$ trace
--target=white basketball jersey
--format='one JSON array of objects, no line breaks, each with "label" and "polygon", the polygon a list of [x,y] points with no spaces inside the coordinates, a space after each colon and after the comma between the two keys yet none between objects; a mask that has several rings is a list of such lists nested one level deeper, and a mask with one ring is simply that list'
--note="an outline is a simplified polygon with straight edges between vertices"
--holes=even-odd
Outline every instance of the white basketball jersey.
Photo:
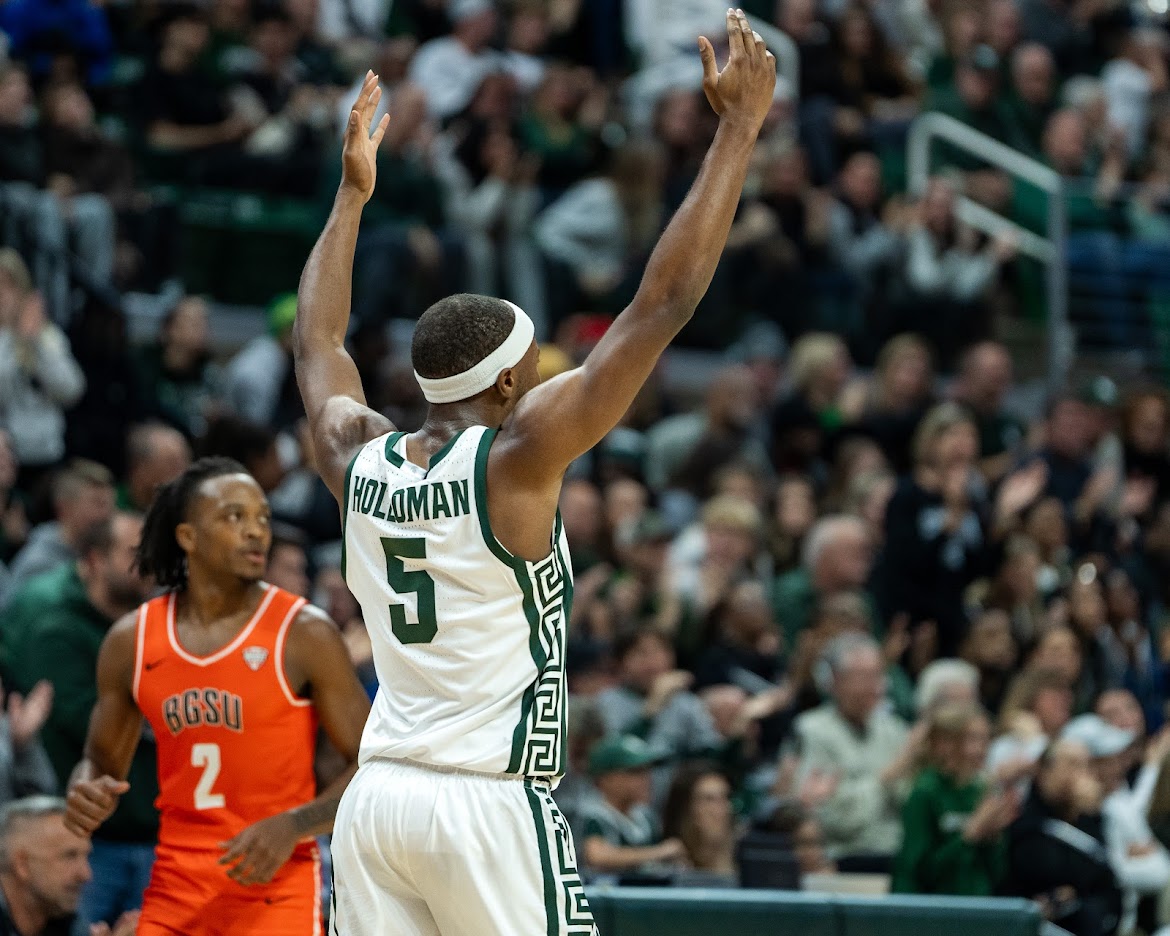
[{"label": "white basketball jersey", "polygon": [[342,572],[361,607],[371,639],[379,687],[362,740],[360,759],[387,757],[484,772],[557,779],[564,773],[565,703],[564,648],[573,590],[567,544],[558,514],[550,555],[535,564],[512,556],[493,536],[489,523],[486,489],[487,458],[496,430],[475,426],[459,433],[422,468],[405,459],[404,432],[395,432],[365,444],[346,472]]}]

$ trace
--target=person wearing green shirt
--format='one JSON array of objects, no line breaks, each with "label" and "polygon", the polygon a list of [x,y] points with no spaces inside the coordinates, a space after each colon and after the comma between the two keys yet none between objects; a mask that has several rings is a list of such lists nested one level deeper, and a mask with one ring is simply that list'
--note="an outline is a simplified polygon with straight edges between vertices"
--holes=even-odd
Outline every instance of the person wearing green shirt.
[{"label": "person wearing green shirt", "polygon": [[903,841],[894,863],[892,891],[902,893],[981,896],[993,895],[1006,868],[1006,840],[1004,831],[1017,815],[1020,803],[1016,790],[992,788],[980,776],[990,742],[989,718],[977,704],[963,702],[941,705],[930,719],[928,733],[929,764],[919,773],[903,808]]},{"label": "person wearing green shirt", "polygon": [[[2,657],[4,683],[25,694],[42,679],[52,683],[55,703],[40,736],[61,788],[66,788],[73,769],[81,761],[89,718],[97,696],[96,673],[99,648],[113,622],[131,612],[149,596],[149,583],[132,568],[143,522],[136,515],[118,513],[93,527],[80,540],[77,561],[29,580],[13,597],[4,617]],[[154,804],[158,791],[153,738],[142,738],[128,776],[130,788],[111,818],[94,838],[91,859],[93,877],[82,898],[82,914],[91,921],[114,921],[125,911],[139,908],[152,865],[159,820]]]}]

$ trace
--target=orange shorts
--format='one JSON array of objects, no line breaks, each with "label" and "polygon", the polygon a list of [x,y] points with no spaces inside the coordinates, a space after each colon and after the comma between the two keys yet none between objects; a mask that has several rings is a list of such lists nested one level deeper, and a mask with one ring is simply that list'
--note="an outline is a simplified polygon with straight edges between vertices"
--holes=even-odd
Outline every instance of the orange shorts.
[{"label": "orange shorts", "polygon": [[318,936],[322,935],[320,857],[315,844],[300,846],[289,861],[268,885],[244,887],[227,877],[224,867],[218,865],[221,851],[187,850],[159,846],[149,886],[145,892],[137,936]]}]

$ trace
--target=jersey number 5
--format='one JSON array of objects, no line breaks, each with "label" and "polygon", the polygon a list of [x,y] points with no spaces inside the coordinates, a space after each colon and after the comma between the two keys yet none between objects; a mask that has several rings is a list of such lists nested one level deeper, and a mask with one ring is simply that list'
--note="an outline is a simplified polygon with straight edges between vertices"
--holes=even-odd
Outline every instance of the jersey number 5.
[{"label": "jersey number 5", "polygon": [[223,793],[211,793],[212,788],[221,770],[221,752],[218,744],[210,743],[199,743],[192,746],[191,762],[192,766],[204,768],[202,774],[195,788],[194,795],[195,809],[200,810],[222,808],[226,805]]},{"label": "jersey number 5", "polygon": [[381,538],[387,562],[387,581],[397,594],[415,593],[418,624],[408,624],[405,607],[401,604],[390,604],[389,610],[393,633],[403,644],[428,643],[433,640],[437,632],[435,585],[431,576],[425,571],[406,571],[403,559],[426,559],[426,543],[424,538]]}]

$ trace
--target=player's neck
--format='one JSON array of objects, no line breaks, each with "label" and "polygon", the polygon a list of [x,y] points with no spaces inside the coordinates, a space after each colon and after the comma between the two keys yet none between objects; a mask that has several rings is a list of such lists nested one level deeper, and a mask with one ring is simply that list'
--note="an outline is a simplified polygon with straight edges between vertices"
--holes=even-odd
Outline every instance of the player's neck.
[{"label": "player's neck", "polygon": [[189,572],[188,582],[184,592],[184,603],[189,616],[204,622],[210,622],[235,615],[245,608],[255,603],[256,597],[264,588],[259,582],[250,582],[233,577],[213,577],[193,568]]},{"label": "player's neck", "polygon": [[500,427],[506,415],[505,407],[482,401],[462,401],[455,403],[430,405],[423,425],[416,434],[437,438],[448,438],[456,432],[475,426]]}]

